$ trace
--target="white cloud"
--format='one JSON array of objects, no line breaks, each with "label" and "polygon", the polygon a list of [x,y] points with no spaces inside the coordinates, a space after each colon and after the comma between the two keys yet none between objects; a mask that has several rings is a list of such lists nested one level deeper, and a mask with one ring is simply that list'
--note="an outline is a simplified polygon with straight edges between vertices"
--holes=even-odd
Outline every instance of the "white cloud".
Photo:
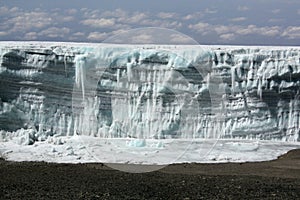
[{"label": "white cloud", "polygon": [[143,20],[147,18],[147,14],[140,12],[129,13],[121,9],[117,9],[113,11],[109,11],[101,12],[98,10],[90,10],[88,9],[84,11],[84,17],[87,18],[83,20],[82,19],[81,24],[94,28],[100,28],[121,29],[126,29],[130,28],[130,24],[138,24]]},{"label": "white cloud", "polygon": [[89,34],[87,38],[88,40],[101,41],[107,38],[109,34],[105,32],[93,32],[89,33]]},{"label": "white cloud", "polygon": [[240,27],[236,26],[227,26],[222,25],[218,26],[214,26],[210,29],[214,30],[217,34],[223,34],[231,32],[236,32],[236,30]]},{"label": "white cloud", "polygon": [[182,23],[177,21],[169,21],[171,22],[164,21],[166,22],[162,22],[160,26],[165,28],[169,28],[178,29],[182,27]]},{"label": "white cloud", "polygon": [[34,29],[35,28],[39,28],[37,29],[43,28],[53,23],[53,20],[47,13],[43,12],[24,12],[26,13],[22,13],[18,16],[10,18],[10,19],[5,22],[4,23],[8,25],[14,27],[9,31],[14,32],[21,32]]},{"label": "white cloud", "polygon": [[166,12],[161,12],[157,14],[158,17],[162,19],[171,19],[176,17],[176,13]]},{"label": "white cloud", "polygon": [[281,10],[279,9],[275,9],[271,11],[273,14],[277,14],[281,12]]},{"label": "white cloud", "polygon": [[221,39],[231,40],[235,39],[235,36],[242,35],[258,35],[271,37],[275,36],[279,36],[281,34],[282,30],[279,26],[274,26],[258,27],[255,25],[242,26],[240,25],[227,25],[229,26],[221,25],[213,25],[206,23],[197,23],[199,24],[189,25],[188,27],[193,30],[204,35],[206,35],[210,33],[214,33],[218,34]]},{"label": "white cloud", "polygon": [[58,23],[62,23],[74,21],[75,19],[75,17],[74,16],[64,15],[63,15],[59,13],[51,13],[50,18],[52,19],[53,23],[53,24],[57,25]]},{"label": "white cloud", "polygon": [[153,37],[151,35],[147,34],[141,34],[137,36],[133,38],[133,39],[132,43],[143,44],[149,44],[153,43]]},{"label": "white cloud", "polygon": [[187,20],[198,19],[202,18],[204,15],[203,13],[199,12],[194,12],[196,13],[189,14],[183,17],[183,20]]},{"label": "white cloud", "polygon": [[204,12],[207,14],[214,14],[218,12],[217,10],[213,9],[206,8]]},{"label": "white cloud", "polygon": [[180,29],[178,28],[182,27],[182,23],[177,21],[160,20],[158,19],[145,19],[140,22],[140,25],[156,27],[160,27],[174,29]]},{"label": "white cloud", "polygon": [[279,26],[265,27],[258,27],[255,25],[250,25],[246,27],[242,27],[236,30],[237,33],[241,35],[247,35],[254,34],[266,36],[275,36],[280,34],[280,30],[281,31]]},{"label": "white cloud", "polygon": [[[128,29],[134,25],[142,26],[165,27],[163,28],[178,29],[184,25],[180,21],[170,20],[178,15],[176,13],[164,12],[157,13],[139,12],[130,12],[119,9],[114,10],[110,11],[100,12],[99,10],[87,9],[84,8],[80,10],[80,14],[82,15],[83,19],[79,20],[79,25],[83,25],[88,26],[94,29],[104,29],[104,28],[116,30],[121,29]],[[61,10],[60,12],[52,13],[52,19],[54,22],[55,26],[57,26],[66,22],[74,21],[76,17],[71,14],[75,13],[75,14],[79,11],[70,9],[65,11]],[[64,13],[64,15],[61,14]]]},{"label": "white cloud", "polygon": [[239,22],[247,20],[247,18],[245,17],[236,17],[238,18],[234,18],[230,19],[230,21],[235,22]]},{"label": "white cloud", "polygon": [[246,11],[250,10],[250,8],[246,6],[238,6],[237,10],[240,11]]},{"label": "white cloud", "polygon": [[[61,8],[53,8],[52,10],[51,8],[51,13],[56,12],[60,12],[61,10]],[[39,8],[35,8],[38,9],[40,11],[42,10]]]},{"label": "white cloud", "polygon": [[17,7],[14,7],[9,10],[9,11],[15,13],[13,12],[17,12],[21,10]]},{"label": "white cloud", "polygon": [[121,9],[117,9],[113,11],[106,11],[102,13],[101,14],[102,17],[112,17],[119,18],[123,18],[127,16],[128,16],[128,12],[125,11]]},{"label": "white cloud", "polygon": [[75,8],[66,10],[66,13],[70,15],[73,15],[77,13],[78,12],[77,9],[73,9]]},{"label": "white cloud", "polygon": [[20,12],[21,10],[21,9],[17,7],[9,8],[5,6],[1,6],[3,7],[0,7],[0,16],[14,16]]},{"label": "white cloud", "polygon": [[272,18],[268,20],[268,22],[273,23],[279,23],[285,21],[284,19],[276,18]]},{"label": "white cloud", "polygon": [[62,22],[68,22],[73,21],[76,19],[72,16],[64,16],[60,18]]},{"label": "white cloud", "polygon": [[147,14],[138,12],[135,13],[131,16],[126,15],[128,16],[119,17],[117,20],[120,22],[128,24],[136,24],[143,20],[144,19],[148,18],[147,17]]},{"label": "white cloud", "polygon": [[[94,23],[100,20],[100,24],[104,23],[103,19],[107,21],[105,22],[109,22],[106,20],[109,20],[110,25],[115,25],[117,22],[120,23],[119,26],[127,24],[136,24],[145,19],[149,17],[147,12],[128,12],[121,9],[118,9],[111,11],[100,12],[99,10],[90,10],[88,9],[84,11],[84,17],[87,20],[83,20],[84,23],[89,25],[90,26]],[[111,20],[115,20],[114,21],[115,24],[112,23],[113,21]]]},{"label": "white cloud", "polygon": [[85,33],[83,32],[77,32],[73,34],[73,36],[77,36],[81,37],[85,35]]},{"label": "white cloud", "polygon": [[261,34],[261,35],[268,36],[272,37],[275,36],[279,35],[281,31],[280,28],[281,27],[275,26],[273,27],[263,27],[259,29],[258,29]]},{"label": "white cloud", "polygon": [[182,18],[185,20],[190,20],[194,18],[195,17],[191,14],[189,14],[185,16]]},{"label": "white cloud", "polygon": [[76,40],[80,40],[78,39],[82,40],[87,39],[83,36],[85,36],[85,33],[83,32],[75,32],[77,33],[73,33],[68,39],[72,41]]},{"label": "white cloud", "polygon": [[113,35],[113,36],[121,34],[128,32],[128,29],[117,29],[119,30],[115,30],[110,33]]},{"label": "white cloud", "polygon": [[8,35],[8,33],[3,31],[0,31],[0,35],[1,37],[4,36]]},{"label": "white cloud", "polygon": [[231,33],[226,33],[228,34],[223,34],[219,36],[221,40],[226,41],[231,41],[235,39],[235,34]]},{"label": "white cloud", "polygon": [[99,18],[101,19],[87,19],[80,22],[83,24],[91,27],[98,28],[111,27],[115,25],[115,19],[113,18],[108,19],[104,18]]},{"label": "white cloud", "polygon": [[283,37],[287,37],[289,39],[300,39],[300,27],[298,26],[291,26],[287,28],[286,28],[282,34]]},{"label": "white cloud", "polygon": [[70,29],[65,27],[61,28],[55,27],[51,27],[47,29],[42,31],[39,33],[37,34],[39,35],[48,37],[53,38],[63,38],[68,34],[70,33]]},{"label": "white cloud", "polygon": [[85,9],[87,10],[83,11],[83,17],[86,19],[92,19],[103,18],[107,18],[105,15],[105,17],[100,14],[102,13],[98,10]]},{"label": "white cloud", "polygon": [[35,32],[28,32],[30,33],[26,33],[24,37],[26,40],[36,40],[38,38],[38,34]]},{"label": "white cloud", "polygon": [[180,33],[176,34],[172,34],[170,37],[170,41],[171,43],[182,44],[194,44],[197,42],[195,41],[191,38],[182,34],[178,34]]},{"label": "white cloud", "polygon": [[188,26],[190,29],[195,30],[195,31],[200,33],[204,31],[210,31],[211,29],[211,25],[207,23],[204,23],[200,22],[198,23],[193,25],[191,24]]},{"label": "white cloud", "polygon": [[7,7],[3,6],[1,7],[0,8],[0,15],[7,16],[5,15],[9,14],[9,9]]},{"label": "white cloud", "polygon": [[256,26],[252,25],[247,26],[249,27],[242,27],[238,28],[236,32],[237,32],[237,34],[243,35],[247,35],[256,33],[255,28],[256,30]]},{"label": "white cloud", "polygon": [[89,9],[85,7],[83,8],[81,8],[80,10],[81,12],[85,12]]}]

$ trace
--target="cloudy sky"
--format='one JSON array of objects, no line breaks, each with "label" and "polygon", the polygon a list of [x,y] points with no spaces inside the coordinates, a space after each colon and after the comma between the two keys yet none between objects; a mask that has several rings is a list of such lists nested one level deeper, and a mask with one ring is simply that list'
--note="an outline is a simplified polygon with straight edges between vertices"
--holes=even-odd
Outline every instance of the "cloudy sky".
[{"label": "cloudy sky", "polygon": [[100,42],[111,36],[133,28],[152,27],[159,27],[171,29],[181,32],[193,38],[201,44],[233,44],[256,45],[300,45],[300,0],[148,0],[50,0],[0,0],[0,40],[22,40],[88,42]]}]

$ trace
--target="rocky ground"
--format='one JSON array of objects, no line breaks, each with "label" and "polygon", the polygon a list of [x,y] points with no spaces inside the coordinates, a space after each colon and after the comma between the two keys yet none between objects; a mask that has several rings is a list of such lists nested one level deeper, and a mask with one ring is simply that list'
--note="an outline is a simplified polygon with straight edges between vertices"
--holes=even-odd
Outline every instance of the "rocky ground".
[{"label": "rocky ground", "polygon": [[0,199],[300,199],[300,150],[294,150],[274,161],[254,163],[218,164],[185,164],[171,165],[158,171],[149,173],[135,174],[122,172],[109,168],[102,164],[54,164],[38,162],[9,162],[2,160],[0,162]]}]

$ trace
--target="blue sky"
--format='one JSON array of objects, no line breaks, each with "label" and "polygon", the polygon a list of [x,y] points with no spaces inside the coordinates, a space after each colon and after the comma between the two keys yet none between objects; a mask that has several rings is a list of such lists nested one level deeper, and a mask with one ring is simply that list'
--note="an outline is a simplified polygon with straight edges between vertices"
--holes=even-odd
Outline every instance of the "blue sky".
[{"label": "blue sky", "polygon": [[46,0],[14,0],[6,1],[0,0],[0,40],[21,40],[87,42],[100,42],[111,36],[133,28],[152,27],[157,27],[173,29],[183,33],[193,38],[201,44],[231,44],[254,45],[300,45],[300,0],[150,0],[83,0],[54,0],[50,1]]}]

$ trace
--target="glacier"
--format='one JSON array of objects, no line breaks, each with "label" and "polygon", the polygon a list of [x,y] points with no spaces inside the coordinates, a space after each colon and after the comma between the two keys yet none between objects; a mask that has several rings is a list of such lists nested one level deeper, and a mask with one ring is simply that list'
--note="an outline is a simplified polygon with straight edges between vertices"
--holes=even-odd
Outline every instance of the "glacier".
[{"label": "glacier", "polygon": [[[129,147],[147,147],[147,140],[181,140],[188,141],[204,139],[208,141],[214,140],[265,141],[292,142],[299,142],[300,118],[300,47],[228,46],[158,45],[133,45],[33,42],[0,42],[0,144],[7,144],[13,141],[19,145],[30,145],[39,144],[44,141],[57,144],[67,143],[62,138],[89,136],[95,139],[133,139],[125,144]],[[156,142],[154,146],[164,147],[163,143]]]}]

